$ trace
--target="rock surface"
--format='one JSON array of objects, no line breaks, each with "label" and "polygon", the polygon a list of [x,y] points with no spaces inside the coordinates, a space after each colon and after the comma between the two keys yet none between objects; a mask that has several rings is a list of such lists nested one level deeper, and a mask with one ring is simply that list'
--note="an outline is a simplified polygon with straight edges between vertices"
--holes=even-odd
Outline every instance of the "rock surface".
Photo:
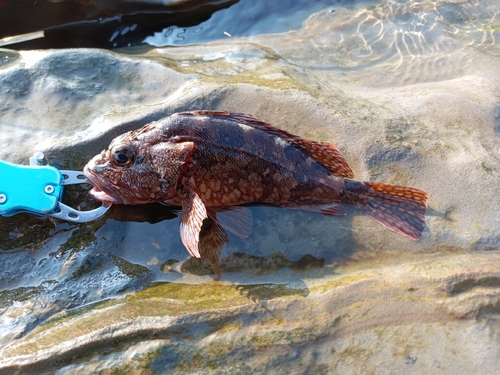
[{"label": "rock surface", "polygon": [[[356,3],[318,12],[307,19],[300,30],[224,40],[203,45],[113,51],[80,50],[0,52],[0,159],[23,163],[37,149],[45,152],[54,166],[79,169],[117,135],[179,110],[218,109],[248,113],[307,138],[332,142],[343,152],[358,178],[415,186],[430,193],[427,227],[417,244],[390,232],[354,212],[341,218],[269,207],[252,207],[255,229],[246,241],[232,237],[224,250],[222,283],[215,283],[199,264],[177,263],[187,257],[179,238],[176,212],[156,205],[145,208],[114,207],[107,216],[93,223],[76,225],[23,215],[0,219],[0,372],[38,373],[40,366],[56,373],[130,372],[147,373],[431,373],[498,372],[500,360],[500,146],[500,45],[500,30],[493,15],[500,10],[497,2],[448,1]],[[67,199],[85,209],[91,204],[83,189],[73,189]]]}]

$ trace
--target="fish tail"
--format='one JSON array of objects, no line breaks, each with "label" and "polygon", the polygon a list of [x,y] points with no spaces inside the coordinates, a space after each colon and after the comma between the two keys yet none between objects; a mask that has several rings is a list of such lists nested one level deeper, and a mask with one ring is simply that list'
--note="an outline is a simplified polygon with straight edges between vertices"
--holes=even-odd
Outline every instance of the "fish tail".
[{"label": "fish tail", "polygon": [[377,182],[365,182],[361,183],[353,181],[346,180],[347,183],[351,182],[356,184],[359,190],[360,184],[365,186],[364,192],[360,194],[361,200],[357,206],[362,212],[388,229],[392,231],[417,241],[420,237],[425,225],[425,215],[427,204],[428,194],[421,190],[409,187],[388,184]]}]

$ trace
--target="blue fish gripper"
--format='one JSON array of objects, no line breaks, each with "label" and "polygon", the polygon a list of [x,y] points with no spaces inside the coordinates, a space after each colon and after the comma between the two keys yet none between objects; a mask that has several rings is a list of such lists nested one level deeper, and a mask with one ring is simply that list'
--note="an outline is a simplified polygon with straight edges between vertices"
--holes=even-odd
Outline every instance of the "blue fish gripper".
[{"label": "blue fish gripper", "polygon": [[43,216],[49,216],[73,222],[86,222],[98,219],[109,209],[111,203],[105,203],[97,209],[86,211],[79,211],[65,205],[61,201],[63,190],[63,185],[89,183],[81,172],[60,170],[54,167],[42,164],[44,157],[43,153],[38,153],[30,159],[30,166],[15,164],[0,159],[0,216],[6,217],[25,212]]},{"label": "blue fish gripper", "polygon": [[62,185],[63,176],[58,169],[50,166],[26,166],[14,164],[1,160],[0,161],[0,215],[5,216],[11,216],[21,212],[28,212],[39,215],[46,215],[54,212],[57,208],[63,192]]}]

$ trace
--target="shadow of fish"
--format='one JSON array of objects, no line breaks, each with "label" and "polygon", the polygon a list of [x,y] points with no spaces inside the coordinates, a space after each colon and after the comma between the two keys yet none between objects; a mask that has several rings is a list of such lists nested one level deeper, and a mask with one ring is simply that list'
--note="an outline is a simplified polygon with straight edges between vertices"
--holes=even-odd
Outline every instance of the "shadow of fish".
[{"label": "shadow of fish", "polygon": [[141,204],[160,202],[182,207],[180,222],[181,240],[190,254],[207,262],[220,279],[220,256],[223,246],[228,240],[225,228],[243,239],[251,233],[252,218],[249,210],[239,205],[258,203],[308,210],[330,215],[346,215],[343,205],[351,205],[390,230],[415,240],[419,239],[424,228],[427,194],[419,189],[376,182],[355,181],[353,173],[338,149],[330,143],[307,140],[245,114],[219,111],[194,111],[175,114],[115,138],[108,149],[96,156],[86,165],[84,173],[94,186],[90,194],[96,199],[117,204]]},{"label": "shadow of fish", "polygon": [[[235,253],[221,260],[220,265],[221,270],[225,272],[239,272],[254,275],[264,275],[273,273],[286,267],[298,272],[313,269],[318,269],[323,268],[325,262],[324,259],[318,259],[308,253],[296,261],[287,259],[283,253],[276,252],[266,256],[255,256],[243,253]],[[169,260],[161,265],[160,269],[164,272],[174,271],[183,274],[192,274],[200,276],[213,274],[213,270],[198,258],[190,257],[183,261]]]}]

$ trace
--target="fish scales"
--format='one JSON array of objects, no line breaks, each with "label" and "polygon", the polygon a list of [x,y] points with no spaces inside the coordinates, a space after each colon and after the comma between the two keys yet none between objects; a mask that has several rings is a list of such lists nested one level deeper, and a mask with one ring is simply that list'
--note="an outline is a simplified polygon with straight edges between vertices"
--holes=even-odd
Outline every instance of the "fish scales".
[{"label": "fish scales", "polygon": [[193,119],[189,116],[181,116],[174,121],[166,121],[159,124],[159,131],[173,141],[180,142],[193,141],[197,146],[186,168],[195,176],[195,182],[200,191],[200,195],[206,206],[237,205],[258,202],[283,206],[314,202],[330,202],[335,199],[343,182],[341,178],[332,175],[331,171],[312,158],[303,150],[276,135],[267,133],[265,128],[252,127],[229,117],[212,118],[208,116],[200,116]]},{"label": "fish scales", "polygon": [[182,207],[180,229],[182,241],[191,255],[206,260],[220,278],[219,256],[227,239],[225,228],[244,238],[251,232],[251,213],[240,205],[257,203],[309,210],[331,215],[345,215],[344,204],[351,205],[390,230],[415,240],[419,238],[424,228],[427,193],[417,189],[376,182],[355,181],[353,173],[339,150],[329,143],[307,140],[245,114],[216,111],[194,111],[179,113],[149,124],[138,130],[127,133],[114,139],[109,148],[91,160],[85,168],[85,174],[95,187],[90,193],[97,199],[118,204],[141,204],[153,202],[162,202]]}]

